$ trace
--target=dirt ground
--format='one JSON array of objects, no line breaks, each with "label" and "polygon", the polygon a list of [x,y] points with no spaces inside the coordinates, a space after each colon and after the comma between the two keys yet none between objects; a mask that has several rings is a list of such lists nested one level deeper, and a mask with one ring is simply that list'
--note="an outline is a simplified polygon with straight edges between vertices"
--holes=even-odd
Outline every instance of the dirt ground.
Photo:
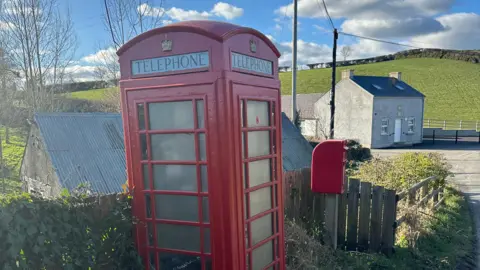
[{"label": "dirt ground", "polygon": [[[429,142],[427,143],[410,148],[384,149],[372,150],[372,154],[375,156],[386,157],[400,154],[406,152],[439,152],[445,155],[445,156],[452,166],[452,170],[455,176],[448,180],[457,185],[464,194],[466,194],[469,200],[474,217],[477,234],[477,250],[480,251],[480,144],[477,142],[460,142],[457,144],[450,142],[437,142],[433,145]],[[477,266],[480,266],[480,256],[477,252]]]}]

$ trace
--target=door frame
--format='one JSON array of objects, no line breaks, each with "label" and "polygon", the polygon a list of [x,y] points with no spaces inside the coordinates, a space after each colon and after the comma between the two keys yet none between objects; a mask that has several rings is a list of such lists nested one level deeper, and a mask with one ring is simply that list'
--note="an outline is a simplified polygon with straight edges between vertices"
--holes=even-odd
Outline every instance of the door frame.
[{"label": "door frame", "polygon": [[394,124],[394,143],[398,143],[402,141],[401,139],[402,131],[402,119],[400,118],[396,118]]}]

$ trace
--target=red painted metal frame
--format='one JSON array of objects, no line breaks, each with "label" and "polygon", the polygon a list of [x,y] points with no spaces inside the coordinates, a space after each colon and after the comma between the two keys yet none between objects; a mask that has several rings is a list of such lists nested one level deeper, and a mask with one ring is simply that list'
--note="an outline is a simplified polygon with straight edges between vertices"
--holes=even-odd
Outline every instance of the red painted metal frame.
[{"label": "red painted metal frame", "polygon": [[[285,270],[283,215],[283,197],[281,135],[280,84],[277,71],[279,52],[267,37],[255,30],[223,23],[201,22],[185,22],[153,30],[136,37],[119,50],[121,70],[122,112],[124,124],[128,182],[134,196],[133,213],[141,222],[134,231],[137,246],[149,270],[148,257],[151,251],[162,251],[201,256],[204,269],[206,261],[211,259],[214,270],[245,270],[247,254],[251,254],[256,248],[271,241],[274,257],[271,263],[263,268]],[[168,76],[143,76],[135,78],[131,75],[130,60],[187,53],[195,50],[201,51],[208,50],[211,59],[208,71],[184,74],[174,73]],[[196,117],[196,99],[204,99],[204,128],[200,128],[196,121],[193,129],[169,130],[149,130],[147,102],[190,100]],[[151,161],[150,134],[195,133],[195,161]],[[149,246],[146,223],[152,224],[153,235],[156,241],[157,236],[155,224],[162,223],[200,227],[200,246],[197,252],[159,248],[154,240],[154,246]],[[197,192],[153,190],[153,168],[155,164],[196,165]],[[198,196],[198,222],[174,220],[156,219],[155,212],[155,194]],[[268,102],[271,113],[269,127],[241,127],[240,100],[256,100]],[[252,75],[240,70],[231,70],[230,51],[268,60],[273,62],[273,73],[271,77],[260,74]],[[270,154],[258,157],[242,157],[242,133],[251,131],[270,131]],[[247,170],[251,161],[270,159],[271,182],[247,188],[243,185],[244,162]],[[262,188],[271,188],[271,209],[245,218],[244,200],[254,191]],[[246,242],[245,227],[267,215],[272,215],[273,234],[253,246]],[[207,166],[208,192],[201,192],[200,166]],[[137,103],[143,103],[145,130],[138,131]],[[206,160],[200,161],[198,133],[205,133]],[[203,253],[204,228],[210,228],[211,254]],[[166,36],[176,44],[174,51],[164,53],[159,45]],[[210,223],[203,223],[203,197],[208,197]],[[148,165],[150,190],[143,190],[143,165]],[[143,133],[147,141],[147,160],[142,160],[140,138]],[[252,39],[258,42],[257,53],[249,51],[248,42]],[[150,194],[150,218],[146,217],[146,203],[144,194]],[[156,253],[154,262],[158,268],[159,259]],[[251,241],[251,231],[249,227],[248,235]],[[246,139],[245,147],[248,147],[248,135]],[[248,264],[252,267],[252,255]]]}]

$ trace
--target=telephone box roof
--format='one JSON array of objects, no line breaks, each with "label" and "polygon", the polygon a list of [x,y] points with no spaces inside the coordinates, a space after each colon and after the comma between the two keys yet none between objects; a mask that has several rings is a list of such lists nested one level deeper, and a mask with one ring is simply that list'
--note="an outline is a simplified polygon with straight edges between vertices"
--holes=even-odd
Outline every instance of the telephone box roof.
[{"label": "telephone box roof", "polygon": [[221,42],[223,42],[236,35],[243,34],[251,34],[258,37],[266,43],[279,58],[281,54],[268,37],[254,29],[224,22],[212,21],[193,20],[191,21],[186,21],[170,24],[164,27],[156,28],[141,34],[138,36],[132,39],[125,44],[117,51],[117,55],[119,56],[136,44],[141,41],[155,35],[174,32],[186,32],[199,34]]}]

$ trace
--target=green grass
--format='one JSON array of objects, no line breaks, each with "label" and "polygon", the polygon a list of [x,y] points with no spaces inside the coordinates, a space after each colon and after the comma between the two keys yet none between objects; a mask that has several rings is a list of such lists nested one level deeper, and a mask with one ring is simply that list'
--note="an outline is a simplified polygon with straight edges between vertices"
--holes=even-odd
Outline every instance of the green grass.
[{"label": "green grass", "polygon": [[97,89],[85,91],[82,91],[74,92],[66,94],[67,97],[69,97],[77,99],[96,100],[101,100],[105,97],[105,93],[109,91],[118,91],[118,89],[116,88],[103,88],[101,89]]},{"label": "green grass", "polygon": [[[337,81],[341,76],[341,70],[347,69],[354,69],[356,75],[367,75],[388,76],[388,73],[394,71],[402,71],[402,79],[426,95],[425,116],[427,118],[446,120],[480,120],[480,65],[459,61],[443,59],[439,59],[417,58],[418,59],[407,59],[384,62],[346,67],[342,67],[337,70]],[[331,69],[317,69],[311,70],[298,71],[297,86],[297,93],[321,93],[326,92],[330,89]],[[282,84],[282,94],[291,94],[291,72],[279,74]]]},{"label": "green grass", "polygon": [[[402,71],[402,79],[426,95],[425,118],[445,120],[480,120],[480,65],[459,61],[444,59],[417,58],[415,59],[406,59],[370,64],[342,67],[337,70],[337,81],[341,76],[341,71],[345,69],[354,69],[356,75],[368,75],[387,76],[390,71]],[[297,93],[324,93],[330,89],[331,69],[315,69],[298,71],[297,88]],[[113,88],[74,92],[68,95],[72,97],[93,100],[101,100],[105,95],[105,91],[111,91]],[[291,94],[291,72],[280,73],[280,78],[282,85],[282,94],[287,95]]]},{"label": "green grass", "polygon": [[444,203],[434,214],[426,226],[426,233],[420,236],[417,242],[416,250],[396,247],[396,252],[389,258],[379,254],[372,254],[352,252],[337,252],[337,261],[341,269],[454,269],[471,269],[471,262],[475,261],[475,257],[472,257],[473,243],[474,239],[473,224],[468,208],[466,200],[454,189],[448,188],[445,193],[446,195]]},{"label": "green grass", "polygon": [[3,192],[3,187],[5,184],[5,190],[9,193],[17,191],[20,191],[21,183],[19,178],[20,168],[24,152],[26,141],[26,135],[19,129],[10,128],[10,139],[8,144],[6,143],[5,138],[5,129],[1,127],[0,132],[1,140],[3,151],[3,156],[5,164],[8,170],[8,176],[5,180],[0,178],[0,192]]}]

